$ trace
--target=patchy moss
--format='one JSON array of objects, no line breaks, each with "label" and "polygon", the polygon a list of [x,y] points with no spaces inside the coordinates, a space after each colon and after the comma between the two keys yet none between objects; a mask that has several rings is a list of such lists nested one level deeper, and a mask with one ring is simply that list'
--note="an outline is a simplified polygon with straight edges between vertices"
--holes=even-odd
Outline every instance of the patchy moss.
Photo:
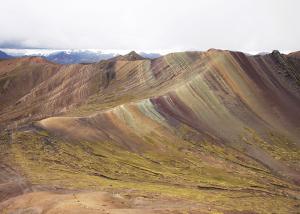
[{"label": "patchy moss", "polygon": [[[295,200],[284,196],[281,192],[274,189],[271,183],[277,183],[284,186],[285,182],[277,179],[267,172],[253,168],[243,167],[243,159],[239,158],[237,152],[229,151],[226,147],[206,141],[199,143],[184,141],[177,143],[166,141],[162,142],[156,140],[155,136],[147,136],[144,143],[151,144],[155,149],[160,144],[166,145],[164,150],[151,149],[142,153],[136,153],[127,150],[111,142],[70,142],[56,138],[43,131],[37,132],[16,132],[14,144],[9,145],[10,158],[17,164],[24,174],[32,184],[44,185],[61,188],[98,190],[105,189],[133,189],[146,194],[152,192],[174,197],[179,197],[198,201],[225,210],[253,210],[253,205],[258,213],[268,213],[272,210],[284,213],[290,212],[296,204]],[[264,198],[264,204],[260,201]],[[234,202],[239,199],[239,203]]]},{"label": "patchy moss", "polygon": [[255,145],[262,149],[272,156],[274,159],[279,160],[286,163],[289,166],[300,169],[299,167],[300,157],[300,149],[298,145],[287,137],[279,133],[273,132],[269,132],[267,136],[265,137],[260,136],[255,130],[250,129],[246,129],[246,133],[243,139],[246,143],[250,144]]},{"label": "patchy moss", "polygon": [[4,144],[9,142],[10,136],[9,131],[5,130],[1,132],[0,130],[0,144]]}]

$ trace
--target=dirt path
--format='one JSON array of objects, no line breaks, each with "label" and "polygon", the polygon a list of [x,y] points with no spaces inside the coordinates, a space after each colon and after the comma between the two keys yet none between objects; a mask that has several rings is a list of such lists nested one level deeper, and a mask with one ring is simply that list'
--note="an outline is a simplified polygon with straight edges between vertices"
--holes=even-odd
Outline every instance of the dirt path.
[{"label": "dirt path", "polygon": [[200,210],[209,210],[209,208],[204,206],[200,207],[200,206],[191,202],[183,201],[178,199],[162,198],[155,199],[150,197],[137,197],[129,198],[120,194],[116,194],[105,192],[90,192],[74,193],[62,194],[47,192],[32,192],[12,198],[4,202],[0,203],[0,210],[4,213],[24,213],[22,212],[38,214],[42,213],[49,214],[59,214],[63,213],[66,214],[70,213],[74,214],[78,213],[93,214],[137,214],[143,213],[144,214],[151,214],[184,213],[207,213]]}]

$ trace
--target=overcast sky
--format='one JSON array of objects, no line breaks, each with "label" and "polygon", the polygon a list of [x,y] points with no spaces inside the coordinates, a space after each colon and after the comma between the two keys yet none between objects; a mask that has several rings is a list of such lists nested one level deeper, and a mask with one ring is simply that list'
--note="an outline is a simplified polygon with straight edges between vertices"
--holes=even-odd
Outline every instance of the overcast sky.
[{"label": "overcast sky", "polygon": [[300,0],[81,0],[0,0],[0,48],[30,48],[85,49],[90,48],[145,51],[160,50],[205,50],[211,48],[238,50],[251,52],[269,51],[275,49],[286,51],[300,50],[300,29],[299,25],[300,15]]}]

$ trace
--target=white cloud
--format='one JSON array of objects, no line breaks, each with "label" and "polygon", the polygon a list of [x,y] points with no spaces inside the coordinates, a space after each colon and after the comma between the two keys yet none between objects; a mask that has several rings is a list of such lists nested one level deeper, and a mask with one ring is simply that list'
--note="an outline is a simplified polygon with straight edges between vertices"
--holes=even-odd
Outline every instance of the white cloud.
[{"label": "white cloud", "polygon": [[300,50],[300,30],[298,26],[300,1],[296,0],[198,0],[108,0],[42,0],[0,0],[0,47],[38,47],[60,49],[73,49],[77,48],[127,50],[147,51],[154,50],[203,50],[211,48],[216,48],[247,51],[269,51],[273,49],[286,50]]}]

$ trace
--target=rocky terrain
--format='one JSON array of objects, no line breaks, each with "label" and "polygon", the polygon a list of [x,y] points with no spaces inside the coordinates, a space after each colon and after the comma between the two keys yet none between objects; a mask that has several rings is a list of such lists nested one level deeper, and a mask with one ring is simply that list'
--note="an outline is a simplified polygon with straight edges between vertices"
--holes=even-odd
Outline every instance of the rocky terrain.
[{"label": "rocky terrain", "polygon": [[92,64],[59,65],[40,57],[28,57],[0,60],[0,209],[2,213],[279,213],[299,213],[300,207],[300,73],[299,51],[286,56],[274,50],[271,54],[253,56],[238,52],[211,49],[205,52],[187,52],[173,53],[154,59],[143,58],[134,52]]}]

